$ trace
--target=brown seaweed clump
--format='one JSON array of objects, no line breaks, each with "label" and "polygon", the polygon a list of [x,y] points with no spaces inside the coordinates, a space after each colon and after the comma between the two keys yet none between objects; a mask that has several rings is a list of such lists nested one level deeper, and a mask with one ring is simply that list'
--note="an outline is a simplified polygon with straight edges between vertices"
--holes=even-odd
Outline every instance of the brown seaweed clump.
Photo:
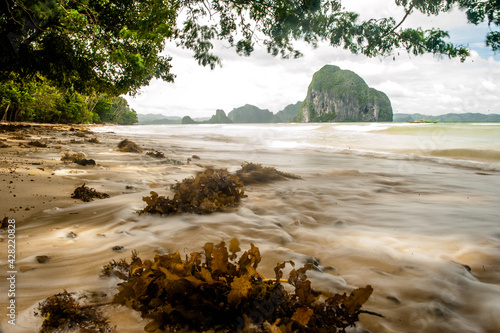
[{"label": "brown seaweed clump", "polygon": [[230,175],[226,169],[207,169],[204,173],[199,173],[196,177],[184,179],[182,182],[172,185],[170,189],[174,190],[174,195],[172,199],[159,196],[157,192],[151,191],[151,196],[142,198],[148,205],[138,213],[166,214],[171,214],[179,212],[184,212],[200,214],[207,214],[216,211],[223,211],[229,207],[238,205],[241,199],[245,197],[243,184],[236,175]]},{"label": "brown seaweed clump", "polygon": [[61,157],[61,161],[66,162],[70,162],[75,163],[80,160],[82,160],[86,158],[86,155],[83,153],[73,153],[65,152],[63,156]]},{"label": "brown seaweed clump", "polygon": [[146,155],[152,157],[159,159],[165,159],[166,157],[163,152],[158,151],[154,150],[146,152]]},{"label": "brown seaweed clump", "polygon": [[90,188],[86,186],[84,184],[81,186],[76,188],[71,196],[73,198],[80,199],[85,202],[88,202],[93,201],[93,198],[97,198],[102,199],[111,197],[109,195],[109,194],[96,191],[94,188]]},{"label": "brown seaweed clump", "polygon": [[289,179],[301,179],[301,177],[296,175],[279,171],[276,168],[267,166],[265,167],[260,164],[253,163],[249,162],[244,162],[240,170],[236,171],[236,174],[246,185],[258,183],[265,183]]},{"label": "brown seaweed clump", "polygon": [[123,152],[127,152],[142,153],[143,151],[137,144],[127,139],[123,139],[118,145],[118,149]]},{"label": "brown seaweed clump", "polygon": [[95,160],[91,159],[86,159],[86,155],[83,153],[75,153],[71,154],[67,152],[62,156],[61,161],[62,161],[66,163],[70,162],[78,164],[83,166],[96,165],[96,164]]},{"label": "brown seaweed clump", "polygon": [[80,332],[92,332],[105,333],[113,331],[104,315],[95,306],[86,306],[80,305],[70,293],[65,292],[49,297],[38,305],[38,310],[41,313],[34,313],[45,318],[39,333],[47,333],[60,332],[70,330],[77,330]]},{"label": "brown seaweed clump", "polygon": [[43,148],[47,148],[48,147],[46,143],[41,141],[35,140],[28,142],[28,145],[35,147]]},{"label": "brown seaweed clump", "polygon": [[[130,265],[129,274],[119,286],[119,292],[114,298],[113,303],[125,305],[137,311],[150,321],[144,328],[145,332],[174,331],[186,329],[198,332],[214,331],[221,332],[265,332],[288,333],[317,332],[321,333],[344,332],[347,327],[355,325],[361,313],[377,314],[361,309],[362,305],[368,300],[373,291],[371,285],[351,291],[350,295],[322,293],[313,289],[305,273],[312,268],[313,264],[305,264],[302,268],[292,269],[287,280],[283,278],[282,270],[287,265],[296,266],[291,260],[277,265],[274,270],[276,275],[274,279],[266,279],[256,271],[261,258],[259,249],[253,245],[238,258],[238,254],[240,250],[238,239],[232,239],[228,248],[224,242],[214,246],[214,243],[206,243],[203,252],[194,252],[183,261],[179,252],[163,255],[156,255],[154,261],[143,260],[135,255]],[[286,281],[294,288],[294,292],[287,291],[281,283]]]},{"label": "brown seaweed clump", "polygon": [[[45,319],[39,332],[59,332],[66,329],[78,329],[82,332],[109,332],[108,320],[96,309],[105,304],[126,305],[139,313],[150,322],[143,329],[147,332],[167,332],[188,331],[203,332],[304,333],[308,332],[329,333],[345,333],[348,327],[354,327],[359,320],[359,314],[382,315],[361,309],[373,292],[371,285],[353,290],[350,294],[334,294],[314,290],[306,274],[313,266],[311,262],[296,270],[294,261],[279,262],[274,269],[275,278],[266,279],[256,270],[262,259],[259,248],[250,243],[250,248],[240,255],[240,242],[234,238],[227,247],[224,241],[218,244],[206,243],[202,251],[192,253],[183,259],[179,252],[155,256],[153,260],[142,260],[134,250],[130,263],[123,259],[118,263],[114,261],[103,267],[103,276],[110,276],[118,271],[116,276],[124,281],[118,284],[118,292],[110,303],[80,305],[70,293],[66,292],[49,297],[38,306]],[[288,265],[293,266],[287,279],[283,279],[283,269]],[[288,283],[293,288],[285,288],[282,283]]]}]

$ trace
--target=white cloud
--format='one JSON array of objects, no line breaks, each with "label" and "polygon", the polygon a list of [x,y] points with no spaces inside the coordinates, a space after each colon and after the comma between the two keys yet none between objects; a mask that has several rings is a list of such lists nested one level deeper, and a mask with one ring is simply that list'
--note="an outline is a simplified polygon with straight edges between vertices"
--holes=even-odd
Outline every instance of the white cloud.
[{"label": "white cloud", "polygon": [[[313,49],[303,43],[298,43],[304,54],[304,58],[285,60],[271,56],[262,48],[257,48],[252,57],[240,57],[232,50],[218,44],[215,52],[223,58],[223,67],[212,70],[199,66],[193,58],[191,51],[181,49],[169,44],[166,53],[172,56],[173,71],[177,76],[175,83],[153,81],[136,98],[127,97],[130,105],[140,113],[160,113],[171,116],[210,117],[217,109],[228,111],[248,103],[277,112],[287,105],[304,99],[313,74],[326,64],[333,64],[353,71],[360,75],[370,86],[385,92],[390,98],[394,112],[407,113],[417,112],[436,115],[451,112],[469,112],[500,113],[500,99],[496,93],[500,84],[500,61],[491,57],[486,59],[476,51],[471,51],[471,57],[463,63],[456,59],[438,58],[428,55],[416,57],[403,51],[393,57],[369,58],[325,45]],[[437,18],[414,14],[409,22],[416,25],[420,23],[425,26],[437,25],[445,29],[456,29],[463,37],[472,26],[465,23],[465,14],[456,10]],[[394,14],[397,9],[391,0],[354,1],[361,10],[376,17]],[[485,37],[476,31],[472,36]]]}]

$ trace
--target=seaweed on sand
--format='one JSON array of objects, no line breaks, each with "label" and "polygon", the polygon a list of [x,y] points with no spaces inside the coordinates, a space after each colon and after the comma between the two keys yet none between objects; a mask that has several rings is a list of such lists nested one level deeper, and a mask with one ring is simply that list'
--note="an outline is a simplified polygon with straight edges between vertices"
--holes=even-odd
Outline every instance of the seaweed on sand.
[{"label": "seaweed on sand", "polygon": [[165,159],[166,157],[163,152],[158,151],[154,150],[146,152],[146,155],[152,157],[160,159]]},{"label": "seaweed on sand", "polygon": [[86,159],[86,155],[83,153],[74,153],[72,154],[67,152],[62,156],[61,161],[66,162],[64,163],[70,162],[78,164],[84,166],[92,165],[96,165],[96,164],[95,160],[91,159]]},{"label": "seaweed on sand", "polygon": [[111,197],[109,195],[109,194],[96,191],[94,188],[90,188],[86,186],[84,184],[81,186],[76,188],[71,196],[73,198],[80,199],[85,202],[88,202],[93,201],[93,198],[97,198],[102,199]]},{"label": "seaweed on sand", "polygon": [[77,329],[81,332],[88,332],[103,333],[113,331],[107,320],[101,312],[94,306],[90,306],[80,305],[70,293],[66,291],[50,297],[39,304],[38,308],[39,314],[45,318],[39,333],[51,333]]},{"label": "seaweed on sand", "polygon": [[65,152],[63,156],[61,157],[61,161],[66,162],[70,162],[75,163],[80,160],[84,160],[86,157],[87,156],[83,153],[73,153]]},{"label": "seaweed on sand", "polygon": [[46,143],[41,141],[35,140],[33,140],[29,142],[28,145],[35,147],[43,148],[47,148],[48,147]]},{"label": "seaweed on sand", "polygon": [[[118,291],[110,304],[124,305],[138,312],[150,322],[143,329],[147,332],[159,332],[187,330],[199,332],[240,332],[301,333],[305,332],[334,333],[345,333],[347,328],[356,325],[361,314],[381,315],[361,309],[373,292],[371,285],[353,290],[350,294],[331,294],[314,290],[305,273],[313,267],[309,262],[297,270],[293,261],[278,263],[274,269],[275,278],[266,279],[256,270],[262,258],[258,247],[251,244],[249,249],[241,254],[240,243],[234,237],[227,247],[224,241],[218,244],[206,243],[202,251],[190,253],[184,260],[178,252],[162,255],[157,254],[153,260],[143,260],[133,251],[130,263],[123,259],[118,263],[114,261],[103,268],[103,273],[109,273],[119,267],[120,273],[118,277],[124,281],[118,284]],[[82,332],[109,332],[108,322],[96,308],[107,303],[79,305],[72,295],[66,292],[48,298],[38,306],[42,314],[46,317],[40,332],[54,332],[69,328],[80,328]],[[288,279],[283,279],[283,270],[288,265],[293,266]],[[285,288],[284,283],[290,284],[292,288]]]},{"label": "seaweed on sand", "polygon": [[236,175],[230,175],[226,169],[208,169],[193,178],[187,178],[182,181],[171,186],[171,188],[174,192],[173,198],[160,196],[154,191],[150,192],[151,196],[142,198],[147,203],[146,207],[137,213],[167,214],[171,214],[179,212],[184,212],[200,214],[207,214],[216,211],[222,211],[229,207],[238,205],[241,199],[245,197],[243,184]]},{"label": "seaweed on sand", "polygon": [[[275,279],[266,279],[256,270],[261,258],[259,249],[253,245],[238,258],[238,254],[241,250],[237,239],[232,239],[228,248],[223,241],[215,247],[213,243],[206,243],[203,252],[192,252],[184,261],[178,252],[165,255],[156,255],[153,261],[142,259],[136,256],[130,265],[129,275],[119,286],[119,292],[115,295],[113,303],[125,305],[139,312],[150,321],[144,328],[145,332],[174,331],[187,328],[198,332],[211,330],[221,332],[275,332],[280,333],[303,332],[345,332],[346,327],[355,326],[361,313],[377,314],[360,309],[372,293],[373,289],[370,285],[352,291],[350,295],[340,294],[332,295],[313,290],[306,274],[313,264],[307,264],[300,268],[291,271],[287,280],[283,279],[282,269],[288,264],[294,267],[294,262],[288,261],[277,265],[274,270],[276,275]],[[294,291],[290,292],[285,289],[281,282],[287,282],[293,286]]]},{"label": "seaweed on sand", "polygon": [[282,180],[289,179],[301,179],[301,177],[296,175],[279,171],[276,168],[268,166],[265,167],[260,164],[253,163],[249,162],[242,163],[241,170],[236,171],[236,175],[242,180],[244,184],[248,184],[263,183]]},{"label": "seaweed on sand", "polygon": [[127,139],[123,139],[118,145],[118,149],[123,152],[127,152],[142,153],[143,151],[137,144]]}]

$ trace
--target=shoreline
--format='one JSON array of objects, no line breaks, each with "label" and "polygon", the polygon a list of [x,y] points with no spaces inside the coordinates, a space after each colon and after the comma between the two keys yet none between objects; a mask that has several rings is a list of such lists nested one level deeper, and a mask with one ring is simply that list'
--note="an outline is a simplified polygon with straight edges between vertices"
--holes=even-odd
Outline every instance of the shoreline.
[{"label": "shoreline", "polygon": [[0,203],[0,209],[3,213],[2,219],[6,217],[20,221],[28,219],[46,210],[68,207],[82,201],[70,197],[76,187],[82,185],[82,181],[74,177],[65,176],[60,171],[68,167],[68,164],[60,160],[64,152],[85,150],[83,145],[92,145],[85,141],[93,137],[100,139],[107,137],[105,133],[93,133],[91,125],[70,125],[26,123],[0,123],[0,195],[2,199]]}]

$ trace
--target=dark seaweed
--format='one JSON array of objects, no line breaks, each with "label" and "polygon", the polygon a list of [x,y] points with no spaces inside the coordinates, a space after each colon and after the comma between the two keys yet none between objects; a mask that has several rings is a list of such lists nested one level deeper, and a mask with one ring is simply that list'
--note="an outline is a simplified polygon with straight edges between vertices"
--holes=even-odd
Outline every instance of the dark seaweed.
[{"label": "dark seaweed", "polygon": [[87,202],[93,201],[93,198],[97,198],[102,199],[111,197],[107,193],[98,192],[93,188],[86,187],[84,183],[82,186],[76,188],[71,196],[72,198],[81,199],[82,201]]}]

